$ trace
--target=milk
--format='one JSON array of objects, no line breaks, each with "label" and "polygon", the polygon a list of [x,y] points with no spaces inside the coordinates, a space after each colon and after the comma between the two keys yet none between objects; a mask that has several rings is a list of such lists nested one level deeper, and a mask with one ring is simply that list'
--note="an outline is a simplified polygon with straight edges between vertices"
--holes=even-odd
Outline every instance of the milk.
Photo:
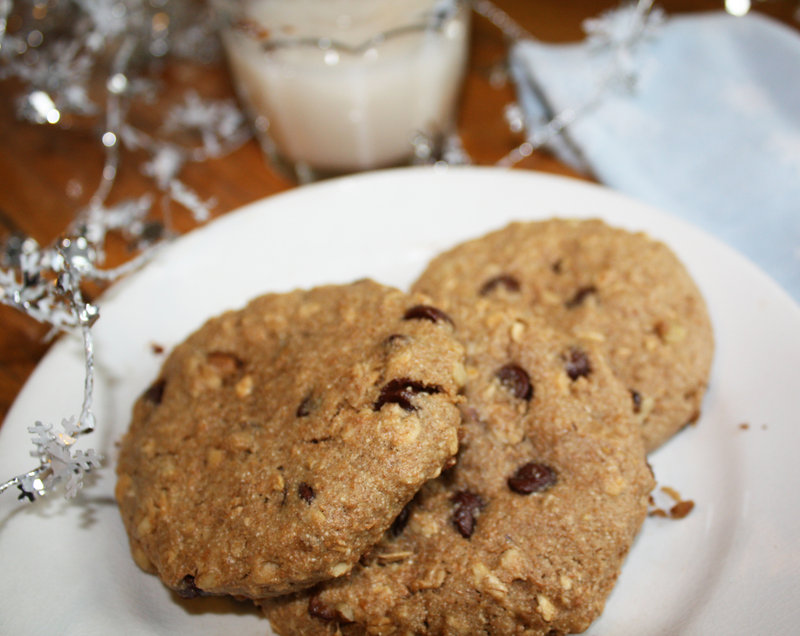
[{"label": "milk", "polygon": [[[267,151],[300,171],[310,169],[316,173],[343,173],[407,163],[413,154],[412,139],[421,133],[433,139],[451,131],[466,64],[469,10],[465,3],[430,0],[253,0],[238,3],[239,15],[233,18],[233,26],[222,34],[236,88],[249,107],[263,133]],[[433,11],[449,6],[449,17],[424,30],[416,26],[434,23]]]}]

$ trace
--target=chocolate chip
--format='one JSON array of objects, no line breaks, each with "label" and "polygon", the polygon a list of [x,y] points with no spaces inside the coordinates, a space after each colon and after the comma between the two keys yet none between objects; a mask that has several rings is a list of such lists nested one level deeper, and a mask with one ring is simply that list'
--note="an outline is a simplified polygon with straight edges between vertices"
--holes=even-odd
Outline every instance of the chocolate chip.
[{"label": "chocolate chip", "polygon": [[145,399],[157,405],[161,404],[166,386],[166,380],[162,379],[155,382],[145,391],[144,396]]},{"label": "chocolate chip", "polygon": [[508,486],[512,491],[521,494],[530,494],[544,491],[554,485],[557,480],[557,473],[551,468],[545,464],[533,461],[531,461],[519,467],[512,476],[507,479]]},{"label": "chocolate chip", "polygon": [[379,411],[385,403],[395,403],[408,412],[412,412],[417,409],[410,400],[419,393],[435,394],[441,392],[441,387],[437,385],[427,385],[423,383],[405,378],[399,378],[390,381],[382,388],[378,398],[373,406],[374,411]]},{"label": "chocolate chip", "polygon": [[309,415],[316,405],[311,394],[310,394],[304,398],[299,405],[296,411],[296,418],[305,417]]},{"label": "chocolate chip", "polygon": [[486,281],[479,290],[479,295],[484,296],[489,294],[499,287],[502,287],[511,292],[520,292],[520,283],[516,278],[508,274],[501,274]]},{"label": "chocolate chip", "polygon": [[452,319],[443,311],[435,307],[427,305],[417,305],[408,309],[403,316],[403,320],[428,320],[435,323],[442,321],[450,323],[452,326],[453,322]]},{"label": "chocolate chip", "polygon": [[533,388],[528,373],[518,365],[513,363],[509,363],[497,370],[495,374],[505,388],[509,390],[514,397],[528,401],[532,399],[533,393]]},{"label": "chocolate chip", "polygon": [[190,599],[206,595],[204,591],[200,590],[195,584],[195,577],[192,575],[186,575],[181,581],[179,589],[175,591],[181,598]]},{"label": "chocolate chip", "polygon": [[465,490],[455,494],[452,499],[455,504],[453,515],[453,522],[456,528],[461,535],[466,538],[470,538],[474,532],[476,523],[476,517],[481,508],[486,505],[479,495]]},{"label": "chocolate chip", "polygon": [[565,302],[565,307],[569,309],[575,308],[583,304],[587,297],[597,293],[597,288],[593,285],[587,285],[579,288],[571,299]]},{"label": "chocolate chip", "polygon": [[310,505],[313,500],[315,499],[316,495],[312,487],[305,482],[301,482],[298,487],[298,494],[306,503]]},{"label": "chocolate chip", "polygon": [[562,264],[563,264],[561,259],[557,260],[551,264],[551,269],[553,273],[557,274],[561,274],[562,272]]},{"label": "chocolate chip", "polygon": [[641,412],[642,400],[641,394],[637,391],[633,389],[629,389],[631,396],[633,404],[633,412],[637,414]]},{"label": "chocolate chip", "polygon": [[319,595],[315,595],[309,599],[308,608],[308,612],[310,616],[325,621],[338,621],[342,622],[347,620],[336,609],[325,604],[321,599]]},{"label": "chocolate chip", "polygon": [[395,537],[399,536],[405,528],[409,520],[411,512],[411,503],[409,502],[400,512],[393,522],[390,528],[391,535]]},{"label": "chocolate chip", "polygon": [[575,347],[571,347],[565,358],[565,368],[567,373],[571,380],[576,380],[580,377],[587,377],[591,372],[591,365],[587,354],[582,349]]}]

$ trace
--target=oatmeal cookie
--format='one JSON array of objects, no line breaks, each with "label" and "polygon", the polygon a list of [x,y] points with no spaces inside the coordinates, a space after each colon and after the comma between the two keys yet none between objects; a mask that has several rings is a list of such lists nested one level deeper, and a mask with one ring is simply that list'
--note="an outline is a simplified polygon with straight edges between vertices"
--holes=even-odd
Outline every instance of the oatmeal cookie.
[{"label": "oatmeal cookie", "polygon": [[600,614],[623,561],[646,514],[648,494],[653,485],[641,437],[630,411],[628,391],[615,378],[595,345],[554,331],[538,318],[518,308],[501,308],[483,298],[473,303],[452,303],[450,313],[467,351],[467,379],[460,447],[455,465],[424,486],[376,546],[349,575],[320,585],[306,592],[264,601],[262,605],[277,634],[432,634],[560,634],[583,631]]},{"label": "oatmeal cookie", "polygon": [[130,429],[121,444],[116,495],[136,563],[182,595],[227,594],[261,598],[301,589],[322,580],[343,576],[380,537],[424,482],[437,476],[457,451],[459,385],[464,381],[463,348],[454,338],[450,318],[423,299],[365,280],[346,286],[329,286],[259,297],[242,309],[214,317],[171,353],[157,379],[136,402]]},{"label": "oatmeal cookie", "polygon": [[432,296],[445,308],[451,300],[480,298],[527,307],[545,318],[548,323],[586,341],[596,341],[603,349],[612,368],[630,393],[630,407],[641,426],[647,450],[652,451],[689,423],[696,422],[708,381],[713,351],[713,333],[708,313],[700,291],[681,262],[667,246],[643,234],[610,227],[601,221],[553,219],[539,222],[516,223],[456,247],[434,259],[413,287]]}]

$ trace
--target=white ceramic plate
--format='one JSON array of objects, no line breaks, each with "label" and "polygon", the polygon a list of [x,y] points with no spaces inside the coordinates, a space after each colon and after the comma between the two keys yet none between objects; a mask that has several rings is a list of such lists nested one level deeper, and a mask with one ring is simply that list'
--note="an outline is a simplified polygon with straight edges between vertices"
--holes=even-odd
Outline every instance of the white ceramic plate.
[{"label": "white ceramic plate", "polygon": [[[9,492],[0,497],[0,634],[264,634],[268,624],[247,606],[223,599],[179,601],[155,579],[134,567],[113,498],[115,442],[126,428],[133,399],[153,380],[164,357],[153,352],[153,343],[170,348],[213,313],[242,304],[257,293],[367,277],[406,288],[430,257],[442,249],[516,219],[598,216],[617,226],[645,230],[668,243],[686,263],[708,300],[716,333],[717,350],[710,389],[699,424],[676,437],[651,458],[658,480],[697,504],[683,521],[648,518],[602,618],[591,629],[590,634],[790,634],[800,622],[800,518],[795,499],[799,482],[800,310],[773,282],[735,252],[691,226],[601,187],[529,172],[466,168],[462,169],[411,169],[370,174],[305,187],[250,205],[178,240],[144,269],[114,287],[101,301],[101,319],[95,327],[97,359],[96,412],[100,430],[84,441],[109,458],[98,479],[70,504],[60,499],[22,503]],[[77,340],[64,339],[51,350],[24,388],[0,432],[0,463],[3,479],[33,468],[26,427],[37,420],[55,423],[79,410],[83,375],[82,350]]]}]

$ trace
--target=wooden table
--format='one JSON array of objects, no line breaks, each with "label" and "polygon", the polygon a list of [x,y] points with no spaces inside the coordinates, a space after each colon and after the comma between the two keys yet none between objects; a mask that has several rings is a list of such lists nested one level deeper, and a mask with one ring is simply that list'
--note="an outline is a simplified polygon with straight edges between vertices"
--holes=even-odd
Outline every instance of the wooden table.
[{"label": "wooden table", "polygon": [[[0,237],[18,231],[46,245],[60,235],[91,195],[99,180],[104,156],[92,127],[76,125],[68,131],[51,126],[37,126],[16,121],[14,112],[19,86],[10,81],[0,82]],[[464,91],[459,126],[465,148],[476,165],[492,165],[522,141],[520,136],[511,132],[503,116],[503,107],[514,100],[513,85],[495,82],[507,49],[502,35],[490,22],[476,16],[473,22],[470,65]],[[180,177],[206,199],[213,196],[218,202],[213,213],[219,216],[257,199],[296,187],[267,167],[256,141],[251,141],[226,158],[186,166]],[[25,381],[50,346],[43,339],[48,329],[17,311],[0,304],[0,418],[4,417]],[[496,4],[533,35],[544,41],[574,41],[582,38],[581,21],[618,5],[613,0],[494,0]],[[224,66],[169,64],[164,71],[165,96],[181,95],[188,86],[202,87],[202,95],[213,98],[230,97],[233,92]],[[122,166],[109,203],[154,191],[151,182],[137,171],[143,157],[123,156]],[[591,179],[575,172],[545,152],[536,152],[516,166],[520,168]],[[668,13],[722,8],[722,1],[692,0],[670,0],[659,3]],[[798,5],[794,2],[770,2],[758,4],[757,8],[797,27],[792,15]],[[129,255],[122,241],[112,239],[108,247],[108,265],[123,262]],[[175,224],[180,232],[190,231],[194,224],[187,213],[176,210]],[[157,113],[149,112],[139,114],[143,127],[157,123]]]}]

